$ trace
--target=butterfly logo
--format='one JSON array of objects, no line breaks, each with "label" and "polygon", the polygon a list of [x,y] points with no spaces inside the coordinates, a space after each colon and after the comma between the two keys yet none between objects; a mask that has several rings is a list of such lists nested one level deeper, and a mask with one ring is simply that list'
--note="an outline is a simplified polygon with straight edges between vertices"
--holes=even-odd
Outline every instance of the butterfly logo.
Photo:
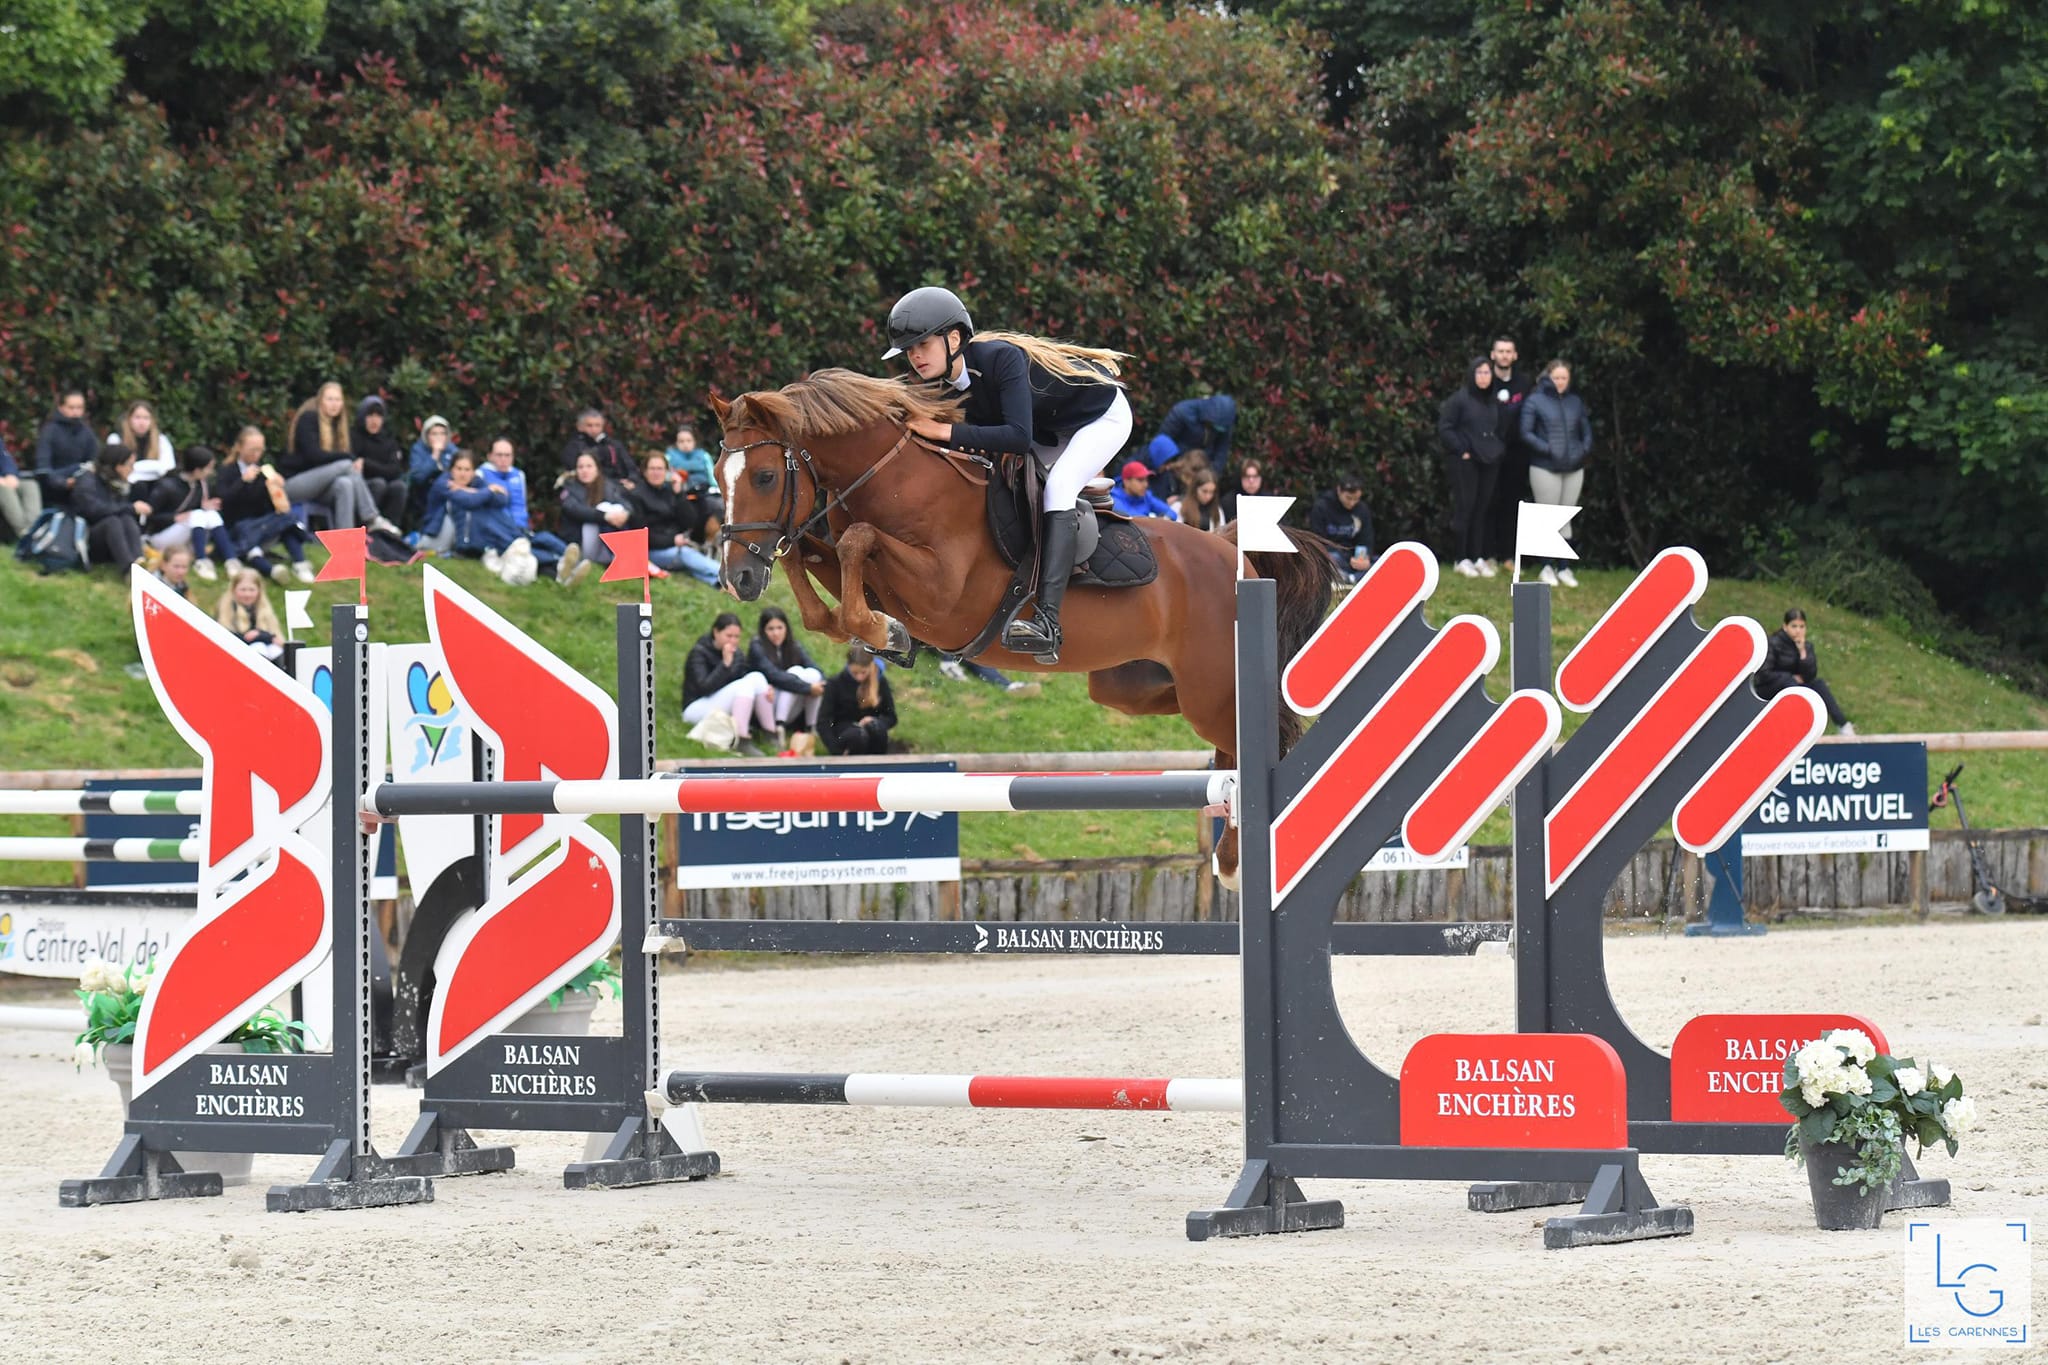
[{"label": "butterfly logo", "polygon": [[453,694],[442,671],[430,672],[423,663],[415,661],[407,668],[406,693],[411,712],[405,726],[415,739],[410,771],[417,773],[462,754],[462,719]]}]

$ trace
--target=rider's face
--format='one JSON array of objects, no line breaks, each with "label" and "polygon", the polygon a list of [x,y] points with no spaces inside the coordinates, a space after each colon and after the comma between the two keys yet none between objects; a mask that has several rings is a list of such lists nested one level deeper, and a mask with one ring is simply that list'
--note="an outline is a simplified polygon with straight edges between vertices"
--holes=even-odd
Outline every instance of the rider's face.
[{"label": "rider's face", "polygon": [[921,379],[930,380],[947,377],[947,343],[950,333],[943,333],[915,343],[905,350],[905,358],[912,369]]}]

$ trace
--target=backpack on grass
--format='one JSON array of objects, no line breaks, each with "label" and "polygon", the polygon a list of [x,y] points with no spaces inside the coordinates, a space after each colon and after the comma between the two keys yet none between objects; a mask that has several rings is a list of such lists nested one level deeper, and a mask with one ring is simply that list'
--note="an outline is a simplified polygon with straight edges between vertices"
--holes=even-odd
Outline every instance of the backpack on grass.
[{"label": "backpack on grass", "polygon": [[84,571],[88,566],[88,527],[82,519],[64,509],[50,508],[42,511],[16,546],[16,559],[35,565],[41,574],[69,571]]}]

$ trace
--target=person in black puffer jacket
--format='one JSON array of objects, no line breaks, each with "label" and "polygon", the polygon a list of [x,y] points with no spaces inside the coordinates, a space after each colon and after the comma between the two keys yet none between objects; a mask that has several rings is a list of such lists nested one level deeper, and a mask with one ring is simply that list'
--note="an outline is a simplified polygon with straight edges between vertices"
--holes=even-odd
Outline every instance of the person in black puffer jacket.
[{"label": "person in black puffer jacket", "polygon": [[824,687],[824,674],[795,635],[783,610],[769,606],[760,613],[758,631],[749,648],[748,665],[766,678],[773,690],[775,722],[777,729],[815,731]]},{"label": "person in black puffer jacket", "polygon": [[118,445],[110,445],[98,462],[80,467],[71,490],[70,510],[88,526],[88,559],[92,565],[111,565],[125,577],[128,567],[140,559],[143,552],[142,519],[152,511],[149,503],[134,497],[128,481],[136,461],[133,453]]},{"label": "person in black puffer jacket", "polygon": [[[1579,507],[1585,465],[1594,443],[1586,403],[1572,388],[1572,370],[1562,359],[1549,361],[1535,390],[1521,404],[1519,437],[1529,457],[1531,498],[1533,502]],[[1576,579],[1567,563],[1544,561],[1539,577],[1545,583],[1576,587]],[[1573,535],[1568,525],[1561,534],[1568,540]]]},{"label": "person in black puffer jacket", "polygon": [[848,645],[845,667],[825,685],[817,731],[830,752],[840,755],[880,755],[890,751],[890,732],[897,723],[892,691],[871,652],[857,641]]},{"label": "person in black puffer jacket", "polygon": [[1843,712],[1827,683],[1818,677],[1817,653],[1808,639],[1807,619],[1804,611],[1796,607],[1785,611],[1783,627],[1769,638],[1767,660],[1755,676],[1755,687],[1761,697],[1769,699],[1793,687],[1803,687],[1818,693],[1829,717],[1843,735],[1854,735],[1856,731]]},{"label": "person in black puffer jacket", "polygon": [[395,525],[405,517],[408,491],[409,452],[401,451],[397,440],[390,430],[386,405],[381,397],[372,394],[358,402],[351,442],[351,450],[361,462],[363,479],[370,489],[377,511]]},{"label": "person in black puffer jacket", "polygon": [[1468,366],[1466,382],[1440,407],[1438,435],[1453,494],[1453,551],[1456,572],[1467,577],[1496,575],[1494,567],[1485,560],[1484,547],[1488,513],[1505,443],[1497,428],[1502,405],[1494,395],[1490,360],[1479,357]]},{"label": "person in black puffer jacket", "polygon": [[694,726],[716,711],[731,715],[738,753],[752,757],[764,756],[751,737],[753,723],[757,718],[764,728],[774,728],[774,690],[766,678],[752,668],[739,617],[727,611],[715,617],[711,630],[697,640],[689,652],[685,667],[682,720]]}]

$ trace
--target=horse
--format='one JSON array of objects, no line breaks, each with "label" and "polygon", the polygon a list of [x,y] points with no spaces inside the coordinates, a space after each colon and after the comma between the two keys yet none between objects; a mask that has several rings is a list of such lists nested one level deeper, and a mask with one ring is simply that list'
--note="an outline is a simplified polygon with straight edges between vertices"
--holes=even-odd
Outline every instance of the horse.
[{"label": "horse", "polygon": [[[781,562],[807,629],[842,643],[856,639],[883,653],[900,653],[916,642],[954,653],[982,639],[1014,579],[987,526],[985,463],[934,447],[908,431],[911,420],[957,421],[959,405],[921,388],[840,369],[823,369],[780,389],[709,398],[722,430],[716,474],[727,508],[715,550],[724,589],[742,602],[756,601]],[[994,645],[977,657],[1003,670],[1086,673],[1091,699],[1129,715],[1181,715],[1214,751],[1217,768],[1236,767],[1234,609],[1237,556],[1234,526],[1219,534],[1148,517],[1137,522],[1157,562],[1156,578],[1144,586],[1070,588],[1063,611],[1063,641],[1057,663],[1046,665]],[[1276,580],[1280,658],[1291,657],[1326,616],[1334,586],[1335,567],[1317,537],[1289,530],[1300,553],[1254,556],[1256,570]],[[1217,847],[1217,874],[1234,888],[1238,864],[1234,826]],[[1301,721],[1277,700],[1282,753],[1299,737]],[[839,599],[835,608],[821,599],[814,577]]]}]

